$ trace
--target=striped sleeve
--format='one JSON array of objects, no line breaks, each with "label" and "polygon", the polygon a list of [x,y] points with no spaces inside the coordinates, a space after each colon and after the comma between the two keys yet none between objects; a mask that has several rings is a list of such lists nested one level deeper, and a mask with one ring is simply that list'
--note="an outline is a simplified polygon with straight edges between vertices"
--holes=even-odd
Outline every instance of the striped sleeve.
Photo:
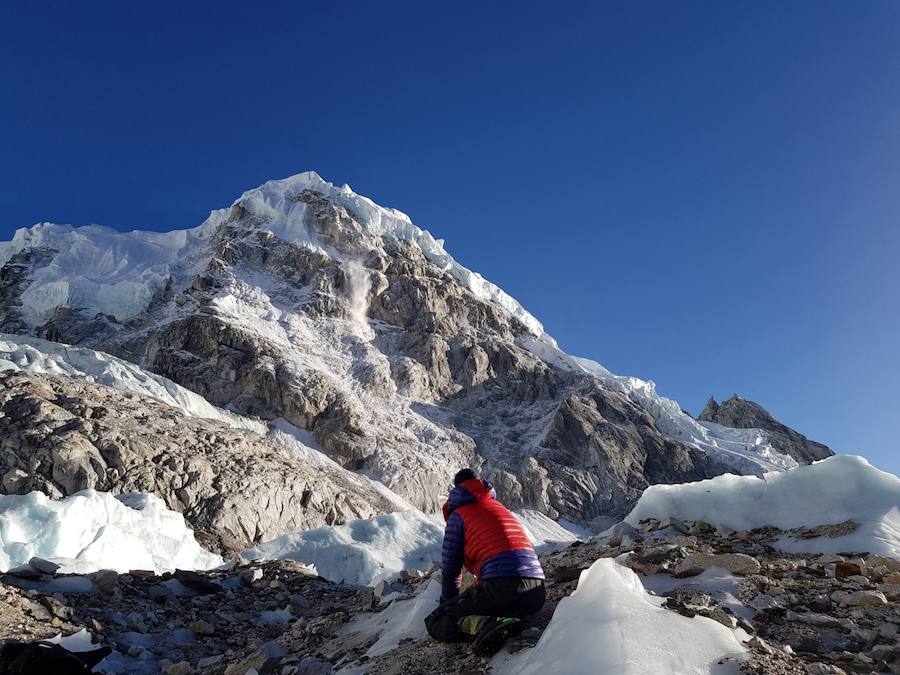
[{"label": "striped sleeve", "polygon": [[459,594],[464,556],[464,529],[462,517],[456,513],[452,513],[447,522],[444,535],[442,551],[442,586],[441,603]]}]

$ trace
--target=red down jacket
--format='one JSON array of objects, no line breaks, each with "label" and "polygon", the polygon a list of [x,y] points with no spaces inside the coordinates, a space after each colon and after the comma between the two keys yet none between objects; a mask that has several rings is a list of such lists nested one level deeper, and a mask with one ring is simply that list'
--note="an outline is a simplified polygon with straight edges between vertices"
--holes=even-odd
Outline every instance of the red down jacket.
[{"label": "red down jacket", "polygon": [[463,566],[480,580],[495,577],[523,577],[544,579],[543,570],[526,533],[516,517],[497,500],[494,489],[488,481],[472,479],[461,483],[452,490],[443,508],[446,525],[442,549],[443,567],[442,571],[443,581],[441,601],[444,601],[458,594]]}]

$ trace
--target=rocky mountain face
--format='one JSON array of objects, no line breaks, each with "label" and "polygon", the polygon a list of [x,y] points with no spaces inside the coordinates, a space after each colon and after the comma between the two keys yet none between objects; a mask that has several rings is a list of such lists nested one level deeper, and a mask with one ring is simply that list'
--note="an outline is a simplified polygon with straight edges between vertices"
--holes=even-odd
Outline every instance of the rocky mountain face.
[{"label": "rocky mountain face", "polygon": [[735,429],[761,429],[766,431],[770,444],[780,452],[790,456],[803,465],[831,456],[835,453],[826,445],[810,440],[802,434],[781,423],[764,408],[755,402],[743,399],[736,394],[719,405],[712,396],[698,418],[702,421],[711,422]]},{"label": "rocky mountain face", "polygon": [[366,479],[323,461],[312,463],[307,455],[296,455],[286,434],[283,444],[213,420],[193,418],[155,400],[84,381],[0,371],[0,463],[7,469],[0,479],[4,494],[25,494],[36,489],[56,498],[87,489],[116,492],[145,492],[160,496],[169,508],[181,512],[194,528],[197,539],[206,547],[227,554],[239,552],[277,535],[370,516],[397,509],[398,505]]},{"label": "rocky mountain face", "polygon": [[[699,480],[725,472],[754,473],[797,466],[798,454],[775,450],[760,430],[731,430],[694,421],[672,401],[656,395],[653,383],[609,374],[601,365],[564,354],[536,319],[504,292],[454,261],[438,242],[403,215],[307,173],[253,189],[195,229],[163,233],[120,233],[97,227],[78,228],[45,224],[21,231],[0,249],[0,324],[5,330],[99,350],[124,358],[198,393],[217,406],[309,432],[312,442],[343,468],[374,478],[425,511],[436,511],[457,468],[473,464],[495,483],[507,504],[583,521],[624,514],[648,484]],[[139,448],[119,456],[101,449],[113,441],[83,443],[74,479],[52,479],[61,458],[48,455],[38,485],[63,491],[93,482],[124,490],[122,462],[135,461],[146,467],[137,482],[185,510],[226,508],[204,506],[221,472],[258,472],[260,515],[269,500],[280,505],[285,527],[308,526],[378,509],[374,495],[350,495],[327,483],[311,491],[320,502],[314,515],[299,515],[293,505],[305,502],[304,479],[291,479],[289,471],[310,472],[233,432],[208,431],[199,423],[178,425],[191,439],[180,447],[163,422],[135,435],[134,443],[151,442],[146,434],[159,433],[171,458],[155,460]],[[56,426],[89,427],[97,423],[55,401],[71,396],[51,381],[6,378],[7,397],[31,396],[38,411],[66,410]],[[224,531],[242,542],[262,534],[235,522]],[[184,468],[192,472],[205,477],[203,487],[182,486]],[[270,466],[258,467],[237,456],[269,456]],[[119,443],[137,424],[133,419],[120,422]],[[108,391],[103,396],[110,411],[122,409]],[[220,444],[235,464],[214,456]],[[93,389],[74,392],[75,398],[101,395]]]}]

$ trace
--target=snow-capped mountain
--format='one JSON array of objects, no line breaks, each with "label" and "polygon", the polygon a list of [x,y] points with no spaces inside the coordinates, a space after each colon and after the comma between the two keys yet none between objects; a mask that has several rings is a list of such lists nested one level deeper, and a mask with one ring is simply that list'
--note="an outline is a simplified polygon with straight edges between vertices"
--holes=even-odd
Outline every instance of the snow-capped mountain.
[{"label": "snow-capped mountain", "polygon": [[[451,476],[460,466],[481,464],[510,505],[583,520],[623,515],[649,484],[692,481],[729,471],[750,474],[791,468],[810,459],[771,439],[771,431],[695,420],[674,401],[658,395],[652,382],[614,375],[597,363],[566,354],[518,301],[450,257],[440,240],[413,224],[409,217],[307,172],[245,192],[231,207],[215,211],[197,228],[161,233],[43,224],[17,231],[12,241],[0,244],[0,330],[98,350],[173,381],[225,412],[279,422],[311,435],[310,441],[342,466],[375,479],[424,510],[433,512],[443,498]],[[18,351],[59,349],[17,338]]]}]

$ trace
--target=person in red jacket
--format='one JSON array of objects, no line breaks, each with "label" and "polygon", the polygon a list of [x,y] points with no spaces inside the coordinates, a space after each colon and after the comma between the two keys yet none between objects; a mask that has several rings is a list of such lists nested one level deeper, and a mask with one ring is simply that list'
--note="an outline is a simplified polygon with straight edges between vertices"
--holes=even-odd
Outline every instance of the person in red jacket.
[{"label": "person in red jacket", "polygon": [[[496,494],[490,482],[479,479],[472,469],[463,469],[456,474],[453,487],[443,508],[446,525],[443,543],[442,587],[441,604],[425,620],[428,632],[435,639],[446,642],[473,640],[473,651],[480,656],[490,656],[498,651],[507,638],[521,631],[523,618],[540,610],[545,601],[544,573],[528,537],[517,518],[496,499]],[[475,585],[459,593],[463,566],[477,578]]]}]

